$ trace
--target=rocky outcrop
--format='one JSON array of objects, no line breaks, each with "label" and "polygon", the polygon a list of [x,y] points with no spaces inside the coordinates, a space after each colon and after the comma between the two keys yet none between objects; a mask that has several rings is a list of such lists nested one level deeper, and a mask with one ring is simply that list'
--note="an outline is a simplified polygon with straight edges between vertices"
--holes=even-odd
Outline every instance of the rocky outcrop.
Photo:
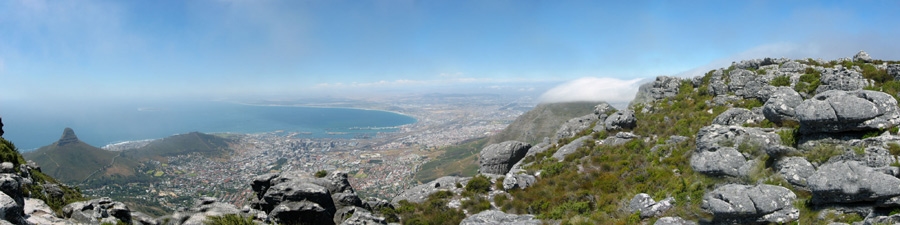
[{"label": "rocky outcrop", "polygon": [[535,176],[528,174],[518,174],[508,173],[503,180],[503,186],[504,190],[520,189],[524,189],[533,185],[537,181]]},{"label": "rocky outcrop", "polygon": [[[691,156],[690,163],[694,171],[711,175],[745,176],[754,163],[751,156],[765,153],[764,147],[768,146],[781,145],[780,137],[774,133],[774,129],[756,128],[747,128],[739,126],[732,126],[713,125],[701,128],[698,133],[696,143],[697,148]],[[742,148],[747,152],[747,156],[737,149]]]},{"label": "rocky outcrop", "polygon": [[614,135],[608,137],[600,142],[602,144],[611,146],[615,146],[624,144],[630,141],[642,137],[631,132],[619,132]]},{"label": "rocky outcrop", "polygon": [[405,200],[414,203],[420,203],[425,201],[429,195],[439,191],[445,191],[461,192],[462,188],[457,188],[457,183],[461,186],[465,186],[471,178],[466,177],[446,176],[430,182],[407,189],[392,199],[391,203],[396,206],[400,201]]},{"label": "rocky outcrop", "polygon": [[803,157],[784,157],[777,160],[773,166],[783,178],[791,184],[797,187],[808,187],[807,179],[815,173],[816,171],[815,167]]},{"label": "rocky outcrop", "polygon": [[716,189],[704,195],[701,207],[711,213],[716,224],[724,224],[728,223],[743,224],[747,224],[786,223],[799,219],[799,210],[794,207],[792,203],[797,197],[793,192],[783,187],[765,184],[753,186],[734,184],[727,184]]},{"label": "rocky outcrop", "polygon": [[855,61],[859,61],[868,63],[873,61],[873,60],[866,52],[861,50],[857,54],[853,56],[853,60]]},{"label": "rocky outcrop", "polygon": [[775,123],[781,123],[785,121],[797,121],[795,108],[801,104],[803,100],[799,93],[797,93],[794,89],[787,87],[777,87],[770,97],[764,104],[762,112],[765,118]]},{"label": "rocky outcrop", "polygon": [[886,129],[900,124],[900,110],[895,99],[886,93],[866,90],[850,91],[839,91],[834,90],[824,92],[802,102],[796,109],[797,117],[800,123],[800,132],[805,133],[832,133],[852,131],[861,131]]},{"label": "rocky outcrop", "polygon": [[822,70],[821,75],[820,84],[816,90],[817,94],[823,93],[830,90],[853,91],[861,90],[872,83],[869,80],[865,79],[860,72],[846,68],[841,67],[833,69],[827,69]]},{"label": "rocky outcrop", "polygon": [[625,129],[632,129],[637,126],[637,121],[634,115],[634,112],[630,110],[621,110],[611,115],[606,119],[604,123],[606,130],[611,131]]},{"label": "rocky outcrop", "polygon": [[658,202],[654,201],[650,195],[645,193],[640,193],[633,197],[629,203],[627,210],[630,214],[631,213],[639,212],[641,218],[647,218],[659,216],[661,215],[673,207],[675,202],[674,198],[670,197],[662,200]]},{"label": "rocky outcrop", "polygon": [[[105,197],[88,201],[76,202],[67,205],[62,209],[63,217],[79,223],[95,224],[104,223],[109,223],[116,224],[118,220],[128,224],[146,224],[140,221],[150,222],[148,224],[158,224],[158,222],[142,214],[135,215],[124,203],[113,201],[109,198]],[[136,217],[141,219],[135,220]]]},{"label": "rocky outcrop", "polygon": [[2,117],[0,117],[0,135],[1,137],[4,133],[3,129],[1,128],[3,128]]},{"label": "rocky outcrop", "polygon": [[697,225],[697,223],[692,221],[689,221],[679,217],[662,217],[655,222],[654,225]]},{"label": "rocky outcrop", "polygon": [[[900,64],[891,64],[886,66],[886,72],[896,80],[900,80]],[[1,135],[3,133],[1,132],[0,132]]]},{"label": "rocky outcrop", "polygon": [[68,144],[75,143],[79,142],[79,140],[72,129],[67,127],[68,128],[65,128],[63,133],[61,137],[56,143],[57,146],[62,146]]},{"label": "rocky outcrop", "polygon": [[653,82],[642,84],[639,88],[635,97],[631,104],[633,105],[651,102],[664,99],[669,97],[673,97],[678,94],[682,79],[677,77],[662,76],[658,76]]},{"label": "rocky outcrop", "polygon": [[480,153],[480,172],[488,174],[504,175],[511,169],[513,165],[523,158],[531,147],[531,145],[523,142],[515,141],[508,141],[496,144],[492,144],[484,148]]},{"label": "rocky outcrop", "polygon": [[738,125],[758,123],[764,119],[761,113],[755,113],[749,109],[739,108],[731,108],[715,117],[712,123],[720,125]]},{"label": "rocky outcrop", "polygon": [[827,163],[819,167],[813,175],[808,178],[808,187],[813,195],[811,201],[816,204],[837,203],[844,203],[873,202],[886,200],[896,196],[900,196],[900,180],[896,177],[876,171],[872,168],[864,165],[856,161],[838,161],[840,162]]},{"label": "rocky outcrop", "polygon": [[742,60],[738,62],[732,62],[732,66],[739,69],[758,69],[763,66],[774,65],[790,61],[790,59],[784,58],[764,58],[762,59],[756,59]]},{"label": "rocky outcrop", "polygon": [[481,212],[477,214],[472,215],[464,219],[460,223],[460,225],[539,225],[544,223],[539,220],[535,219],[533,215],[524,215],[508,214],[501,211],[495,210],[487,210]]},{"label": "rocky outcrop", "polygon": [[246,216],[241,210],[237,209],[234,205],[218,202],[217,199],[210,197],[202,197],[197,200],[191,208],[186,210],[180,210],[169,216],[163,218],[163,220],[167,220],[171,223],[186,225],[204,225],[207,221],[208,217],[215,216],[222,216],[232,214]]},{"label": "rocky outcrop", "polygon": [[585,141],[592,141],[591,136],[584,136],[574,140],[567,144],[559,148],[552,156],[553,157],[560,161],[563,161],[567,155],[574,153],[578,150],[577,149],[583,146]]},{"label": "rocky outcrop", "polygon": [[303,172],[289,171],[278,174],[268,174],[257,176],[250,186],[257,194],[257,198],[251,202],[251,208],[262,212],[268,221],[277,223],[300,224],[338,224],[345,219],[345,214],[338,213],[356,210],[351,207],[365,208],[366,206],[350,185],[345,172],[334,172],[326,178],[317,178]]},{"label": "rocky outcrop", "polygon": [[[571,119],[567,121],[557,130],[556,135],[556,140],[573,137],[582,131],[590,129],[592,124],[596,121],[598,121],[598,116],[593,114],[589,114],[584,116]],[[603,120],[608,116],[603,114]]]}]

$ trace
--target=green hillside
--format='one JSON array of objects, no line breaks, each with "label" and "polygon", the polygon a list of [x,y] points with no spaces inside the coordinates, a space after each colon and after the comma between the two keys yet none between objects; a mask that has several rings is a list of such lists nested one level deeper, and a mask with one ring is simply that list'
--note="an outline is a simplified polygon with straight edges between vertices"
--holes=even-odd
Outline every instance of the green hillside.
[{"label": "green hillside", "polygon": [[198,153],[211,158],[218,158],[225,157],[232,152],[229,147],[230,140],[218,136],[195,132],[176,135],[154,141],[143,147],[132,150],[127,150],[126,153],[129,157],[140,160],[149,159],[153,159],[162,161],[166,157],[194,153]]},{"label": "green hillside", "polygon": [[541,142],[544,137],[553,137],[558,129],[568,120],[573,118],[583,116],[592,113],[595,106],[602,102],[565,102],[563,103],[547,103],[539,104],[533,109],[520,116],[506,128],[501,132],[491,137],[489,143],[499,143],[504,141],[515,140],[529,143],[533,145]]},{"label": "green hillside", "polygon": [[130,176],[134,174],[133,168],[137,166],[136,161],[125,158],[119,156],[119,152],[107,151],[90,145],[79,140],[72,129],[66,128],[63,135],[60,140],[52,144],[24,154],[25,158],[32,160],[41,165],[44,172],[62,181],[70,183],[75,182],[82,182],[90,177],[99,177],[113,175]]}]

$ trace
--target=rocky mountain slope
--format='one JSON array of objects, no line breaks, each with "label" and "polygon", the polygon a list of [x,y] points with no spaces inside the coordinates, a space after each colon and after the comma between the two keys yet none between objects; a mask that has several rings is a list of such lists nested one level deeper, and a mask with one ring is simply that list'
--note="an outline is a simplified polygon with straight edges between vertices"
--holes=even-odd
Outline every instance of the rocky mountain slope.
[{"label": "rocky mountain slope", "polygon": [[121,222],[132,224],[196,224],[228,218],[241,221],[287,224],[485,224],[778,224],[900,224],[900,133],[900,108],[897,97],[900,86],[900,62],[875,60],[861,51],[855,57],[830,61],[815,60],[765,59],[745,60],[694,78],[661,77],[642,87],[637,99],[629,108],[617,110],[603,103],[594,106],[592,111],[558,124],[556,131],[540,141],[508,139],[485,147],[479,154],[480,174],[473,177],[442,177],[407,190],[390,201],[359,197],[348,183],[346,173],[335,171],[317,176],[289,171],[258,176],[249,184],[256,193],[250,204],[241,208],[203,197],[194,207],[160,218],[146,217],[111,199],[98,199],[68,204],[58,213],[21,210],[15,206],[28,205],[29,195],[21,192],[2,190],[8,196],[23,196],[24,201],[12,200],[0,205],[7,207],[5,221],[17,224],[40,220],[42,224]]},{"label": "rocky mountain slope", "polygon": [[445,224],[523,224],[546,222],[568,224],[755,224],[782,223],[817,224],[900,224],[900,206],[895,202],[899,195],[900,144],[897,96],[900,89],[900,62],[873,60],[863,51],[854,57],[828,61],[819,60],[759,59],[742,61],[696,78],[659,77],[653,82],[643,85],[630,108],[618,111],[604,109],[608,106],[598,105],[596,112],[580,117],[583,125],[558,130],[556,142],[552,137],[523,151],[526,143],[512,141],[486,147],[481,154],[481,175],[472,178],[445,177],[408,190],[393,200],[400,210],[404,222],[411,220],[441,221]]}]

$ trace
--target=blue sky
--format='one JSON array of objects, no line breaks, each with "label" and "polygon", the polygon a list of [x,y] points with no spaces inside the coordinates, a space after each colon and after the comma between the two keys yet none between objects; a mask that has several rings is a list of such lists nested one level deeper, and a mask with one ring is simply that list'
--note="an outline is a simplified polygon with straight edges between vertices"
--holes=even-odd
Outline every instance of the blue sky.
[{"label": "blue sky", "polygon": [[487,88],[555,84],[587,77],[600,84],[633,86],[638,80],[663,75],[689,76],[742,59],[775,57],[836,59],[864,50],[877,59],[900,59],[900,28],[900,1],[464,1],[296,1],[201,0],[183,1],[78,1],[0,0],[0,101],[49,101],[154,99],[163,98],[307,97],[401,90],[436,90],[448,87]]}]

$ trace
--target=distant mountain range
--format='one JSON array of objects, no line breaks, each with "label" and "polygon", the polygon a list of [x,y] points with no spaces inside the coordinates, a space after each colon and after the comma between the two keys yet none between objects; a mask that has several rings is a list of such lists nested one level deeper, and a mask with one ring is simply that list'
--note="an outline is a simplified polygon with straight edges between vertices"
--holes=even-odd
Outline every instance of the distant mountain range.
[{"label": "distant mountain range", "polygon": [[196,152],[208,157],[214,158],[227,156],[231,151],[228,147],[230,140],[223,138],[197,132],[177,135],[162,139],[156,140],[140,148],[121,151],[109,151],[92,146],[79,140],[72,128],[65,128],[63,134],[59,140],[50,145],[42,147],[34,151],[22,153],[26,159],[35,161],[48,174],[62,181],[71,183],[75,182],[80,183],[88,180],[108,178],[112,176],[122,177],[139,176],[144,175],[136,171],[142,162],[152,159],[159,161],[165,160],[165,157]]}]

